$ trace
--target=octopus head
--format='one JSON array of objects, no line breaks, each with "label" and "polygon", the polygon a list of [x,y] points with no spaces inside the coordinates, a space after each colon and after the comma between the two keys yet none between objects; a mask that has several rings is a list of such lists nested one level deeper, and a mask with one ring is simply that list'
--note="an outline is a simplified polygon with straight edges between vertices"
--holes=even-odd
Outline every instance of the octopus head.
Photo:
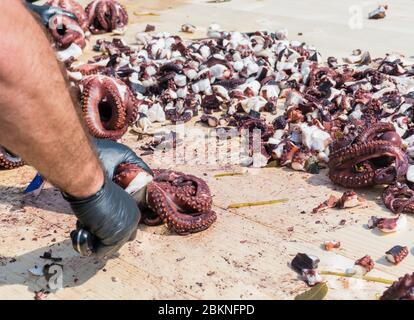
[{"label": "octopus head", "polygon": [[400,136],[397,132],[393,131],[390,131],[386,132],[380,136],[380,139],[389,142],[396,147],[400,148],[402,145],[402,140]]}]

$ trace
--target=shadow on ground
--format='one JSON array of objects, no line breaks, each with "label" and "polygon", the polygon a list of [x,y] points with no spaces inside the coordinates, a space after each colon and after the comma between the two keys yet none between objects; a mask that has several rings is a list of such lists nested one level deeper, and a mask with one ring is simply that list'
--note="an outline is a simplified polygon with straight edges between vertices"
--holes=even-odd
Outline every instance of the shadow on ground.
[{"label": "shadow on ground", "polygon": [[367,201],[372,201],[384,207],[385,211],[388,211],[383,204],[381,197],[385,186],[378,186],[363,188],[345,188],[338,185],[333,184],[330,180],[327,174],[328,170],[321,170],[319,174],[315,174],[310,176],[306,181],[308,184],[315,186],[324,186],[334,191],[340,192],[344,192],[348,190],[354,190],[358,194],[364,197]]},{"label": "shadow on ground", "polygon": [[41,192],[37,197],[30,194],[28,195],[23,194],[24,188],[5,186],[0,185],[0,204],[11,205],[10,212],[21,210],[25,207],[31,207],[40,209],[56,213],[65,214],[72,214],[71,208],[68,204],[62,197],[59,190],[53,187],[45,188]]},{"label": "shadow on ground", "polygon": [[[70,240],[65,240],[50,246],[42,247],[15,257],[1,257],[0,264],[0,291],[2,286],[19,285],[27,286],[28,291],[34,293],[42,289],[49,292],[56,292],[63,288],[68,288],[80,286],[89,280],[100,270],[106,265],[107,259],[99,259],[91,257],[83,257],[74,251]],[[40,258],[47,251],[52,250],[52,257],[63,259],[60,261],[56,261]],[[46,276],[35,276],[28,270],[36,267],[40,270],[46,271]],[[48,269],[55,271],[47,276],[47,265],[54,265],[54,269]],[[110,259],[118,257],[113,255]]]}]

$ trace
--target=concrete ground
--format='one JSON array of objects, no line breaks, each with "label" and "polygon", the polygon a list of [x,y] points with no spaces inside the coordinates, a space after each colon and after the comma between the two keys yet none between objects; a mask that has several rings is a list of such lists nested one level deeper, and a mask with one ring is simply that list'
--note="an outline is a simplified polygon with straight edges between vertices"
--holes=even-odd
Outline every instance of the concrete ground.
[{"label": "concrete ground", "polygon": [[[57,190],[49,186],[36,198],[24,198],[21,193],[36,173],[28,166],[11,171],[0,171],[0,299],[34,299],[35,292],[46,286],[45,277],[35,277],[27,271],[35,266],[41,267],[48,262],[38,257],[46,251],[52,250],[53,255],[63,259],[63,288],[47,295],[47,299],[290,299],[308,288],[288,265],[297,252],[316,254],[321,259],[320,270],[339,271],[351,266],[356,259],[369,254],[377,264],[371,275],[393,280],[404,274],[414,270],[413,218],[408,216],[408,228],[401,233],[384,236],[366,228],[366,223],[371,215],[392,216],[381,203],[381,188],[359,190],[359,194],[368,200],[364,206],[344,210],[332,209],[312,215],[311,210],[331,195],[339,195],[345,190],[330,183],[325,171],[315,175],[277,168],[245,169],[223,162],[201,165],[190,154],[182,164],[160,163],[158,155],[142,156],[154,168],[165,167],[187,172],[204,178],[210,186],[214,199],[214,208],[218,216],[217,222],[207,231],[189,236],[180,236],[170,233],[165,226],[153,227],[140,226],[137,239],[124,247],[116,257],[103,261],[80,257],[72,248],[68,237],[75,224],[75,218]],[[143,30],[148,22],[155,25],[158,31],[178,32],[182,23],[193,23],[200,29],[193,37],[202,37],[210,22],[218,22],[224,29],[243,31],[289,29],[291,39],[301,39],[318,47],[325,58],[331,54],[341,58],[356,48],[372,51],[372,56],[380,56],[388,52],[401,52],[408,57],[414,54],[412,40],[412,0],[393,0],[385,20],[371,21],[366,19],[367,12],[376,7],[377,1],[363,3],[362,29],[351,29],[349,25],[349,8],[355,11],[356,2],[347,0],[336,2],[322,0],[308,1],[234,0],[224,3],[215,4],[204,1],[125,1],[132,20],[125,38],[132,40],[135,32]],[[327,276],[329,299],[374,299],[385,289],[386,285],[354,279]],[[396,244],[407,245],[411,254],[398,266],[392,266],[384,260],[384,252]],[[288,199],[285,203],[237,209],[226,209],[232,203],[269,200]],[[142,155],[141,145],[150,138],[140,139],[132,131],[121,140]],[[342,248],[328,253],[322,249],[323,240],[341,240]],[[226,172],[240,172],[243,174],[218,178],[214,175]],[[187,151],[196,148],[194,142],[186,141]]]}]

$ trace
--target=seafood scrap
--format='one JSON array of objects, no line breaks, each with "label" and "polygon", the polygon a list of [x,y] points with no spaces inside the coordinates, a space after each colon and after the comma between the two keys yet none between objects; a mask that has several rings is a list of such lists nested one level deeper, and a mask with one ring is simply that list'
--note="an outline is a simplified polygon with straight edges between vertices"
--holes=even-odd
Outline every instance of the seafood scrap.
[{"label": "seafood scrap", "polygon": [[328,240],[323,243],[324,249],[327,251],[332,251],[333,249],[337,249],[341,247],[341,242],[334,240]]},{"label": "seafood scrap", "polygon": [[[330,67],[325,66],[314,47],[295,41],[287,41],[285,32],[258,32],[246,33],[222,31],[220,26],[212,25],[209,29],[209,37],[201,40],[183,40],[179,36],[162,33],[152,35],[141,33],[136,34],[137,46],[133,48],[119,39],[111,41],[98,40],[94,48],[99,54],[86,64],[69,63],[68,68],[72,74],[77,71],[85,78],[91,72],[117,78],[127,84],[137,98],[138,114],[134,126],[145,132],[155,122],[188,123],[193,117],[204,116],[203,121],[213,127],[225,125],[235,126],[241,131],[261,130],[260,164],[264,166],[271,161],[277,161],[279,166],[288,166],[295,170],[313,172],[329,163],[332,179],[336,182],[351,186],[362,186],[372,170],[378,173],[378,182],[392,182],[403,177],[406,169],[406,158],[395,140],[399,136],[412,134],[407,125],[409,105],[404,103],[404,96],[411,88],[404,85],[411,75],[410,66],[402,63],[401,57],[389,56],[383,59],[363,60],[368,64],[361,66],[338,65],[329,60]],[[383,137],[357,131],[369,122],[393,122],[402,120],[396,134],[384,132]],[[356,134],[369,135],[377,149],[366,161],[354,153],[367,148],[350,139]],[[252,142],[250,138],[249,151],[242,163],[252,165]],[[393,153],[395,164],[389,161],[379,166],[382,158],[387,159],[387,152]],[[276,116],[270,125],[264,118],[265,113]],[[212,112],[222,112],[222,117],[211,116]],[[404,75],[404,79],[396,81],[394,77]],[[72,84],[82,90],[77,80]],[[384,111],[379,108],[380,103],[387,107]],[[399,111],[408,114],[395,117]],[[347,157],[344,165],[340,157]],[[397,172],[390,167],[397,164]],[[335,155],[330,163],[330,152]],[[336,146],[331,152],[331,145]]]},{"label": "seafood scrap", "polygon": [[401,277],[396,281],[384,292],[380,298],[380,300],[414,300],[414,273],[410,274],[406,274],[405,276]]},{"label": "seafood scrap", "polygon": [[399,264],[402,260],[406,258],[409,252],[408,249],[408,247],[404,246],[396,245],[386,252],[386,256],[385,256],[387,260],[395,265]]},{"label": "seafood scrap", "polygon": [[[142,188],[141,182],[145,178],[148,183],[146,186],[146,200],[148,208],[143,211],[143,217],[142,221],[146,224],[152,226],[166,223],[169,229],[180,235],[185,235],[206,230],[215,222],[217,218],[216,214],[212,209],[212,197],[209,188],[204,180],[191,175],[173,171],[165,170],[153,170],[154,177],[136,165],[124,163],[118,166],[115,173],[114,181],[132,195],[138,190]],[[137,182],[140,186],[135,186]]]},{"label": "seafood scrap", "polygon": [[308,255],[304,253],[298,253],[294,258],[291,263],[292,268],[299,273],[300,273],[304,281],[310,286],[314,286],[323,281],[317,270],[320,261],[318,257],[312,255]]},{"label": "seafood scrap", "polygon": [[346,270],[346,273],[349,274],[354,275],[354,274],[363,276],[369,272],[374,268],[375,264],[371,257],[369,255],[365,255],[365,256],[357,260],[352,268]]},{"label": "seafood scrap", "polygon": [[384,5],[384,6],[381,5],[376,9],[372,11],[368,14],[368,18],[371,19],[381,19],[385,18],[386,14],[386,10],[388,9],[388,5]]},{"label": "seafood scrap", "polygon": [[345,192],[344,192],[342,196],[339,199],[333,195],[332,195],[325,201],[313,209],[312,212],[315,213],[323,211],[329,208],[333,208],[336,207],[341,209],[348,208],[352,208],[360,205],[364,203],[365,203],[365,199],[357,195],[354,191],[350,190]]},{"label": "seafood scrap", "polygon": [[97,34],[108,32],[112,32],[118,34],[124,34],[128,20],[128,15],[124,7],[117,0],[94,0],[88,4],[85,9],[75,0],[49,0],[47,4],[58,7],[75,14],[77,21],[66,16],[57,14],[50,17],[48,28],[56,47],[58,60],[65,62],[78,59],[82,54],[82,51],[86,46],[90,33]]},{"label": "seafood scrap", "polygon": [[376,228],[385,233],[391,233],[400,231],[405,229],[407,225],[407,220],[405,215],[401,214],[398,217],[394,218],[379,218],[375,216],[372,216],[369,220],[367,225],[369,229],[371,229]]}]

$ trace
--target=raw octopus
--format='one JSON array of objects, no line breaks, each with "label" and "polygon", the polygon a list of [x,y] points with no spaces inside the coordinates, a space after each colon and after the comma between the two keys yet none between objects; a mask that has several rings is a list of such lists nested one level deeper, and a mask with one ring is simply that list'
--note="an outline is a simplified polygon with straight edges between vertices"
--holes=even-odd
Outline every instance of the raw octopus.
[{"label": "raw octopus", "polygon": [[85,9],[75,0],[49,0],[47,4],[53,6],[59,7],[76,15],[76,20],[64,15],[55,14],[51,17],[48,24],[48,29],[57,48],[57,56],[58,60],[64,62],[76,60],[82,55],[82,51],[86,46],[90,33],[99,34],[118,30],[119,32],[123,32],[128,22],[128,15],[123,6],[114,0],[94,0]]},{"label": "raw octopus", "polygon": [[346,137],[332,144],[329,159],[329,176],[332,181],[346,187],[364,187],[379,184],[390,184],[403,178],[407,172],[408,166],[408,158],[401,148],[401,137],[396,133],[393,124],[379,122],[363,130],[357,136],[351,135]]},{"label": "raw octopus", "polygon": [[54,15],[49,21],[49,30],[51,35],[55,42],[58,49],[66,49],[73,44],[77,45],[83,49],[86,45],[86,37],[84,32],[81,27],[76,20],[66,16],[60,15]]},{"label": "raw octopus", "polygon": [[128,23],[128,16],[127,12],[123,6],[118,2],[114,0],[93,0],[86,8],[86,13],[88,18],[90,31],[94,34],[96,34],[114,31],[115,30],[124,28]]},{"label": "raw octopus", "polygon": [[[147,116],[136,120],[134,125],[145,130],[154,122],[162,122],[169,120],[173,123],[186,122],[201,112],[210,116],[203,123],[214,126],[249,126],[241,124],[240,119],[264,122],[263,112],[279,113],[273,124],[274,134],[267,134],[268,128],[262,136],[262,154],[268,161],[275,160],[282,166],[290,166],[296,170],[310,170],[316,173],[315,166],[329,162],[329,144],[342,132],[352,131],[355,126],[371,123],[390,117],[403,105],[405,100],[391,75],[404,73],[409,75],[411,71],[392,56],[373,62],[373,66],[359,70],[358,66],[352,68],[348,65],[338,66],[332,57],[328,58],[328,67],[321,65],[321,57],[315,49],[305,44],[287,40],[283,31],[274,33],[260,32],[242,34],[237,32],[229,33],[220,31],[205,40],[184,42],[179,36],[137,34],[138,48],[134,49],[118,39],[111,41],[99,40],[94,48],[103,54],[88,63],[74,68],[118,78],[126,83],[134,94],[142,100],[139,109],[140,114]],[[407,130],[405,114],[400,114],[396,135],[402,136],[402,130]],[[372,63],[365,53],[361,53],[361,59],[356,52],[351,61],[367,64]],[[384,152],[400,150],[378,141],[373,143]],[[284,109],[278,111],[276,104],[285,98]],[[222,110],[223,115],[219,118],[208,114]],[[410,109],[404,106],[403,112],[408,113]],[[403,175],[403,169],[397,175]]]},{"label": "raw octopus", "polygon": [[101,75],[85,77],[82,83],[83,89],[81,96],[82,115],[86,125],[92,135],[98,138],[118,139],[123,136],[132,122],[136,120],[137,116],[139,102],[126,85],[121,81],[117,79]]},{"label": "raw octopus", "polygon": [[13,169],[24,165],[24,164],[23,160],[19,157],[15,155],[14,155],[9,151],[3,147],[0,146],[0,169]]},{"label": "raw octopus", "polygon": [[397,183],[387,187],[384,191],[382,197],[384,203],[386,207],[395,213],[409,213],[414,214],[414,190],[410,188],[407,184],[403,183]]},{"label": "raw octopus", "polygon": [[[154,180],[147,185],[147,204],[151,212],[143,211],[143,222],[148,225],[155,225],[166,223],[169,229],[181,235],[203,231],[210,227],[216,220],[216,214],[212,209],[212,199],[210,191],[206,183],[201,179],[194,176],[175,171],[165,170],[154,170]],[[125,189],[138,174],[145,171],[134,164],[121,164],[117,169],[113,180],[119,185]]]},{"label": "raw octopus", "polygon": [[75,0],[51,0],[47,2],[47,4],[52,6],[59,7],[69,12],[73,13],[76,17],[78,21],[77,22],[85,32],[87,30],[89,25],[87,16],[85,11],[81,4]]},{"label": "raw octopus", "polygon": [[414,300],[414,273],[412,274],[406,274],[405,276],[401,277],[396,281],[384,292],[380,298],[380,300]]}]

